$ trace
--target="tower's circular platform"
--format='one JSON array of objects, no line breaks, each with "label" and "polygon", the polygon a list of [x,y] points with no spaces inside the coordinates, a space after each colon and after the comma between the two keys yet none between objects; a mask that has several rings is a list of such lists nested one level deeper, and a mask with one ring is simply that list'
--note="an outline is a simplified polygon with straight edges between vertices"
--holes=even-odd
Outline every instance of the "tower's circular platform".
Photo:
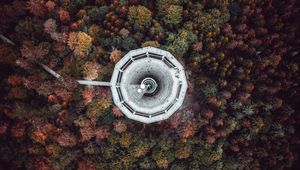
[{"label": "tower's circular platform", "polygon": [[126,54],[115,66],[113,74],[110,82],[113,99],[115,104],[128,118],[145,123],[151,123],[167,119],[177,110],[178,110],[183,103],[187,88],[187,84],[184,67],[178,62],[172,54],[164,50],[152,47],[144,47],[144,48],[133,50]]}]

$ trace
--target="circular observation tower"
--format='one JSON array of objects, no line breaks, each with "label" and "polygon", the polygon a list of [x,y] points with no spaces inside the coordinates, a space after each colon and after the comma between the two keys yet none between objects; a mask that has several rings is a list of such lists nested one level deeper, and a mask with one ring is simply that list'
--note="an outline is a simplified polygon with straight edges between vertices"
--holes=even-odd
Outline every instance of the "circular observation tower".
[{"label": "circular observation tower", "polygon": [[187,89],[187,82],[184,68],[175,58],[171,53],[154,47],[144,47],[144,48],[133,50],[126,54],[115,66],[113,74],[110,83],[113,99],[115,104],[128,118],[145,123],[151,123],[167,119],[177,110],[180,108],[184,100]]}]

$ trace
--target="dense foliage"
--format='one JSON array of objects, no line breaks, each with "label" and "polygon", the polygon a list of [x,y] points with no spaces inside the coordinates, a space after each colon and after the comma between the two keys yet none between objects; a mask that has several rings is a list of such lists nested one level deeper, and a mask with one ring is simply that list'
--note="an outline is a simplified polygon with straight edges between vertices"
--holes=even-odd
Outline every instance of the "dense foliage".
[{"label": "dense foliage", "polygon": [[[295,0],[143,0],[2,0],[0,4],[0,102],[0,169],[169,169],[211,169],[215,170],[292,169],[298,167],[300,138],[299,134],[300,110],[300,69],[300,37],[299,19],[300,15],[300,2]],[[170,51],[175,57],[185,65],[189,78],[189,88],[184,106],[168,120],[146,125],[126,118],[118,108],[113,105],[109,88],[81,86],[75,80],[80,79],[109,81],[114,66],[128,51],[145,46],[153,46]],[[41,69],[41,63],[60,73],[61,77],[58,79]]]}]

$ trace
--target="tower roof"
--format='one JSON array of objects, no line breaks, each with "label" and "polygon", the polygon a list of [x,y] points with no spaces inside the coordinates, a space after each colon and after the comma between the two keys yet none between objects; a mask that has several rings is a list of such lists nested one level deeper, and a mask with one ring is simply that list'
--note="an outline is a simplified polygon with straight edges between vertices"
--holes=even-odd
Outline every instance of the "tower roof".
[{"label": "tower roof", "polygon": [[110,82],[113,99],[115,104],[128,118],[145,123],[150,123],[168,119],[175,111],[179,109],[183,102],[187,88],[187,82],[184,68],[176,59],[172,54],[164,50],[152,47],[144,47],[144,48],[133,50],[126,54],[115,66],[113,74]]}]

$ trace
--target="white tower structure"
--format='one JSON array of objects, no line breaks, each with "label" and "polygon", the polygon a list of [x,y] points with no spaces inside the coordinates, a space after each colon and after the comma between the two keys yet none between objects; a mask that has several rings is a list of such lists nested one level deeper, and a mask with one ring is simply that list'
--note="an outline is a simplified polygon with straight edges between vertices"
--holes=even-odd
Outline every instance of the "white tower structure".
[{"label": "white tower structure", "polygon": [[174,112],[180,108],[184,100],[187,89],[187,82],[184,68],[175,58],[171,53],[154,47],[144,47],[144,48],[133,50],[126,54],[115,66],[113,74],[110,83],[113,98],[114,102],[127,117],[131,119],[145,123],[150,123],[168,119]]}]

